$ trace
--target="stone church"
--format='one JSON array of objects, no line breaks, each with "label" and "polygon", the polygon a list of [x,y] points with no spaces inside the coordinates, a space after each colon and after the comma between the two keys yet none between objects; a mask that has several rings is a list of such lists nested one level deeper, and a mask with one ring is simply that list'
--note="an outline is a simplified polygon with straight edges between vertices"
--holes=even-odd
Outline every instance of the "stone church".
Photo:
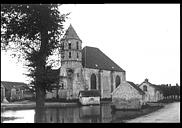
[{"label": "stone church", "polygon": [[87,46],[83,48],[82,47],[82,41],[77,34],[72,26],[73,25],[70,25],[61,41],[62,41],[61,52],[61,67],[59,73],[59,79],[60,77],[59,85],[61,86],[58,92],[59,98],[68,99],[77,99],[79,91],[84,90],[88,90],[95,89],[100,91],[101,93],[101,98],[111,98],[111,94],[116,87],[120,85],[121,82],[126,81],[125,75],[125,71],[114,62],[106,55],[99,49],[95,47],[91,47]]}]

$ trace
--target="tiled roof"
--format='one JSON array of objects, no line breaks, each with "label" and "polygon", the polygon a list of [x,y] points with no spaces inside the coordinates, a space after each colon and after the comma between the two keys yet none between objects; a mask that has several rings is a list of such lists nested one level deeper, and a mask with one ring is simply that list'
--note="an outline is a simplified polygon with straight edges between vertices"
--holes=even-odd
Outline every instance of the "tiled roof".
[{"label": "tiled roof", "polygon": [[160,91],[162,91],[161,86],[159,85],[152,84],[148,82],[148,83],[156,89]]},{"label": "tiled roof", "polygon": [[84,91],[80,91],[79,94],[82,94],[83,97],[96,96],[101,96],[100,92],[97,90],[86,90]]},{"label": "tiled roof", "polygon": [[139,91],[139,93],[143,95],[144,94],[145,94],[139,87],[132,82],[128,81],[127,82],[137,90]]},{"label": "tiled roof", "polygon": [[126,72],[121,68],[107,56],[99,49],[94,47],[89,47],[87,46],[83,48],[82,53],[82,63],[83,67],[88,68],[98,69],[105,70],[113,71]]},{"label": "tiled roof", "polygon": [[65,39],[66,37],[66,39],[71,38],[77,39],[80,40],[80,39],[76,32],[72,26],[71,23],[68,29],[67,29],[65,34],[63,38]]},{"label": "tiled roof", "polygon": [[24,89],[28,89],[29,88],[28,85],[22,82],[11,82],[5,81],[1,81],[1,83],[6,89],[10,89],[14,88],[18,89],[16,88]]},{"label": "tiled roof", "polygon": [[157,90],[162,91],[162,87],[160,85],[156,85],[151,83],[147,80],[146,80],[140,84],[139,87],[144,83],[147,83],[148,85],[153,87]]}]

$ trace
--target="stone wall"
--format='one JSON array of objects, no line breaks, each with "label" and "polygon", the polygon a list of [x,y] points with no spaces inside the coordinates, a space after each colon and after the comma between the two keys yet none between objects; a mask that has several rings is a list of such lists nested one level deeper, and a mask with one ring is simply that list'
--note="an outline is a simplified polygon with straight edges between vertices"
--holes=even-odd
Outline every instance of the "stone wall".
[{"label": "stone wall", "polygon": [[[82,78],[82,66],[80,62],[68,61],[69,62],[64,62],[64,63],[61,68],[60,71],[60,80],[59,84],[62,85],[63,83],[64,87],[59,89],[59,98],[70,99],[76,99],[78,98],[78,94],[80,90],[84,90],[84,86]],[[73,71],[69,77],[68,73],[68,69],[73,69],[71,70]]]},{"label": "stone wall", "polygon": [[[69,62],[64,62],[60,70],[60,77],[61,75],[60,82],[60,86],[63,82],[64,86],[64,89],[60,89],[59,92],[59,97],[65,98],[70,99],[77,98],[78,96],[79,91],[87,89],[91,89],[91,75],[94,74],[96,75],[96,88],[97,90],[101,90],[101,98],[111,98],[111,94],[114,89],[115,91],[116,85],[116,76],[119,76],[121,81],[121,82],[125,81],[125,74],[122,72],[112,71],[95,69],[87,68],[82,68],[82,66],[80,62],[75,62],[67,61]],[[73,73],[71,79],[68,78],[67,71],[69,68],[73,70]]]},{"label": "stone wall", "polygon": [[77,68],[81,68],[82,67],[82,63],[77,61],[65,61],[67,62],[62,62],[62,64],[60,74],[61,76],[62,72],[61,72],[63,69],[63,73],[65,69],[70,68],[74,69]]},{"label": "stone wall", "polygon": [[[119,76],[121,80],[121,82],[125,81],[125,77],[123,72],[119,72],[113,71],[112,72],[107,70],[103,70],[87,68],[84,68],[83,71],[84,76],[83,74],[83,76],[85,80],[86,85],[88,89],[91,89],[91,75],[94,73],[96,76],[96,86],[97,84],[96,88],[97,90],[101,89],[101,98],[111,98],[111,94],[112,92],[116,87],[116,76]],[[100,84],[101,84],[99,89],[99,76],[101,77],[100,80],[101,81]]]},{"label": "stone wall", "polygon": [[138,87],[143,90],[143,86],[147,86],[147,91],[145,91],[146,95],[145,93],[145,101],[148,102],[156,102],[163,99],[163,96],[161,92],[155,89],[156,88],[152,86],[147,83],[143,83]]},{"label": "stone wall", "polygon": [[[81,52],[82,48],[82,44],[81,40],[73,39],[69,39],[69,40],[71,43],[71,48],[70,50],[68,44],[70,43],[68,41],[64,41],[64,50],[62,51],[62,55],[64,55],[64,58],[63,56],[61,61],[64,62],[62,61],[75,60],[81,61],[82,59],[82,53]],[[71,52],[71,58],[69,58],[69,52]],[[79,49],[77,49],[77,41],[78,43]],[[78,59],[77,56],[77,52],[78,54]]]},{"label": "stone wall", "polygon": [[101,95],[102,97],[100,98],[111,98],[111,82],[110,71],[103,70],[101,74]]},{"label": "stone wall", "polygon": [[98,77],[99,70],[97,69],[83,68],[83,76],[85,80],[86,88],[90,89],[91,87],[91,82],[90,84],[91,76],[93,73],[96,75],[96,89],[99,89],[98,84],[99,86]]},{"label": "stone wall", "polygon": [[123,82],[113,91],[112,96],[112,102],[114,106],[120,109],[135,109],[140,108],[142,103],[143,103],[143,95],[142,95],[137,91],[139,90],[137,90],[128,83],[127,82]]},{"label": "stone wall", "polygon": [[112,75],[113,73],[113,88],[116,89],[116,77],[119,76],[121,80],[121,83],[127,80],[125,78],[125,73],[121,72],[113,71]]},{"label": "stone wall", "polygon": [[[80,51],[76,50],[72,50],[68,52],[65,52],[64,55],[64,59],[61,61],[68,60],[76,60],[81,61],[82,57],[82,53]],[[71,58],[69,58],[69,52],[71,52]],[[78,57],[77,59],[77,55],[78,53]]]},{"label": "stone wall", "polygon": [[69,42],[68,41],[69,40],[70,41],[71,43],[71,49],[77,49],[76,45],[76,41],[77,43],[78,41],[79,49],[82,49],[82,41],[81,40],[73,39],[69,39],[64,41],[64,49],[68,49],[68,46]]},{"label": "stone wall", "polygon": [[123,82],[118,86],[119,87],[115,89],[112,94],[112,98],[120,98],[128,100],[134,98],[142,99],[142,95],[137,91],[139,90],[137,90],[133,87],[127,82]]}]

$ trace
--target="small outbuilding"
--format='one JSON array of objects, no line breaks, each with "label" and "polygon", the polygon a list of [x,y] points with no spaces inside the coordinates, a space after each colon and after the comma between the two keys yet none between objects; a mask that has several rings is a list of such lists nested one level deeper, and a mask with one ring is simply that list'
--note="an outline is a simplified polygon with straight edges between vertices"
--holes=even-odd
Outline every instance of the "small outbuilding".
[{"label": "small outbuilding", "polygon": [[83,105],[89,105],[100,104],[100,99],[101,95],[100,91],[96,90],[86,90],[84,91],[80,91],[79,94],[79,102]]},{"label": "small outbuilding", "polygon": [[124,82],[123,82],[113,91],[112,96],[112,108],[115,109],[140,109],[144,103],[144,99],[145,93],[136,85],[132,82],[128,81]]}]

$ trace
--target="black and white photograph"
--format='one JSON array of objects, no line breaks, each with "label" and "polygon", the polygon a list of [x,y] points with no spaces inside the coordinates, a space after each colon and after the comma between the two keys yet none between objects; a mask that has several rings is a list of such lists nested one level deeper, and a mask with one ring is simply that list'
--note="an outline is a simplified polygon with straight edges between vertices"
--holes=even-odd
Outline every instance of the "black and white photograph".
[{"label": "black and white photograph", "polygon": [[1,123],[180,123],[180,3],[166,4],[111,4],[104,4],[1,4]]}]

